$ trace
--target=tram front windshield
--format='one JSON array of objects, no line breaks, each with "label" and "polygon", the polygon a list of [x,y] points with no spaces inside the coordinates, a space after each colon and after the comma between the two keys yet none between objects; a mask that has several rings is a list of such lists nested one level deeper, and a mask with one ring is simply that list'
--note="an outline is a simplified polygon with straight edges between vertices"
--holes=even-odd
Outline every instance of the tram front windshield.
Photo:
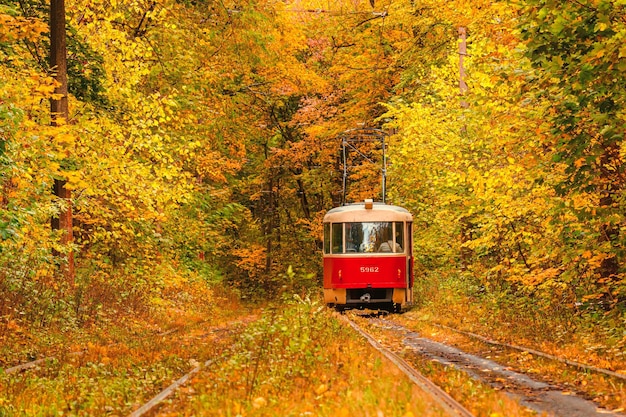
[{"label": "tram front windshield", "polygon": [[[354,222],[350,223],[336,223],[332,224],[331,245],[325,247],[327,248],[332,247],[332,253],[400,253],[404,252],[404,231],[403,222]],[[325,244],[330,243],[325,238]],[[325,228],[326,233],[331,231]]]}]

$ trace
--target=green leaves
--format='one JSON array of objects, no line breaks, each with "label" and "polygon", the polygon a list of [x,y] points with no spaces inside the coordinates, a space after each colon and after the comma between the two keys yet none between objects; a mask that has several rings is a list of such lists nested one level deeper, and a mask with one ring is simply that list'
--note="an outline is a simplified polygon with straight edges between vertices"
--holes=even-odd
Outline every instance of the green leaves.
[{"label": "green leaves", "polygon": [[[574,297],[579,296],[578,283],[584,282],[588,290],[595,285],[607,292],[606,281],[621,286],[624,238],[616,225],[624,222],[620,213],[624,192],[623,152],[624,90],[618,85],[625,78],[619,64],[624,35],[623,6],[611,1],[562,3],[551,1],[530,0],[518,11],[511,5],[490,5],[499,22],[485,20],[480,27],[471,27],[465,67],[469,90],[462,98],[469,106],[462,108],[455,93],[458,63],[450,48],[448,60],[421,70],[411,69],[412,73],[427,73],[429,77],[412,96],[413,105],[393,104],[387,115],[398,132],[392,157],[394,164],[394,197],[400,198],[417,213],[416,245],[426,267],[439,266],[432,259],[457,260],[459,266],[471,270],[479,279],[514,282],[517,289],[532,290],[557,286]],[[581,273],[578,264],[583,248],[597,247],[604,257]],[[446,242],[445,250],[430,243],[435,237]],[[455,14],[441,6],[441,18]],[[542,271],[561,271],[556,274]]]}]

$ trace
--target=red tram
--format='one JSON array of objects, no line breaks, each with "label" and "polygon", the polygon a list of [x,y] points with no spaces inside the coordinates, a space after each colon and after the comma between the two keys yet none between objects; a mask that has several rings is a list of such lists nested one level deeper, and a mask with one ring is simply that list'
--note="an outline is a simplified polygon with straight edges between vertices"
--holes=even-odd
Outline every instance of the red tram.
[{"label": "red tram", "polygon": [[324,278],[324,295],[325,303],[338,309],[367,307],[385,309],[398,312],[413,302],[412,216],[405,208],[365,200],[365,202],[347,205],[335,208],[326,213],[324,220],[324,249],[323,256]]}]

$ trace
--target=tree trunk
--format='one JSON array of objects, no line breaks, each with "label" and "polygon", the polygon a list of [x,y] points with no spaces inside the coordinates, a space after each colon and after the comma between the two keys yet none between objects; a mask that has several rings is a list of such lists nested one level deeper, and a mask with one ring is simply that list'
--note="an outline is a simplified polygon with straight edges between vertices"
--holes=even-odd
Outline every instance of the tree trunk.
[{"label": "tree trunk", "polygon": [[274,218],[274,199],[273,190],[274,186],[273,179],[270,174],[270,177],[268,183],[267,203],[266,207],[266,211],[264,214],[266,217],[266,227],[265,231],[266,247],[266,258],[265,273],[269,274],[271,270],[272,260],[273,240]]},{"label": "tree trunk", "polygon": [[[459,90],[462,98],[461,103],[461,108],[469,108],[469,103],[463,98],[469,89],[465,80],[466,76],[464,65],[464,59],[467,54],[467,29],[464,27],[458,27],[459,41]],[[472,230],[473,226],[470,216],[463,216],[460,220],[460,238],[461,244],[460,255],[461,267],[464,271],[469,265],[474,252],[470,249],[462,245],[472,240]],[[463,137],[467,134],[467,129],[465,125],[463,125],[460,132]]]},{"label": "tree trunk", "polygon": [[297,180],[298,190],[298,194],[300,198],[300,201],[301,205],[304,215],[305,219],[310,220],[311,218],[310,210],[308,200],[305,189],[303,181],[299,178]]},{"label": "tree trunk", "polygon": [[[51,124],[57,126],[67,123],[69,117],[68,102],[67,63],[65,19],[65,5],[64,0],[51,0],[50,5],[50,66],[59,85],[55,89],[55,95],[60,95],[60,99],[50,98]],[[71,191],[66,188],[66,181],[55,179],[53,192],[56,197],[65,200],[64,210],[55,218],[51,220],[52,230],[62,230],[61,244],[70,245],[73,240],[71,196]],[[68,248],[63,269],[69,284],[73,286],[75,277],[74,262],[74,255],[70,247]]]}]

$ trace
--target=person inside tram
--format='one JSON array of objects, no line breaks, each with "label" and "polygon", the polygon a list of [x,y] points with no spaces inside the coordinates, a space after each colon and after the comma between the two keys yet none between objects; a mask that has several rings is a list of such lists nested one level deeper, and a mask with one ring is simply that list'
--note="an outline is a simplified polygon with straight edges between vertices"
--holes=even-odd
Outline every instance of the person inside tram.
[{"label": "person inside tram", "polygon": [[[402,248],[401,245],[396,242],[387,235],[388,239],[382,243],[379,247],[378,252],[402,252]],[[397,239],[399,239],[399,234],[397,234]]]},{"label": "person inside tram", "polygon": [[357,244],[355,242],[351,236],[349,236],[347,241],[346,244],[346,252],[357,252],[358,250]]}]

